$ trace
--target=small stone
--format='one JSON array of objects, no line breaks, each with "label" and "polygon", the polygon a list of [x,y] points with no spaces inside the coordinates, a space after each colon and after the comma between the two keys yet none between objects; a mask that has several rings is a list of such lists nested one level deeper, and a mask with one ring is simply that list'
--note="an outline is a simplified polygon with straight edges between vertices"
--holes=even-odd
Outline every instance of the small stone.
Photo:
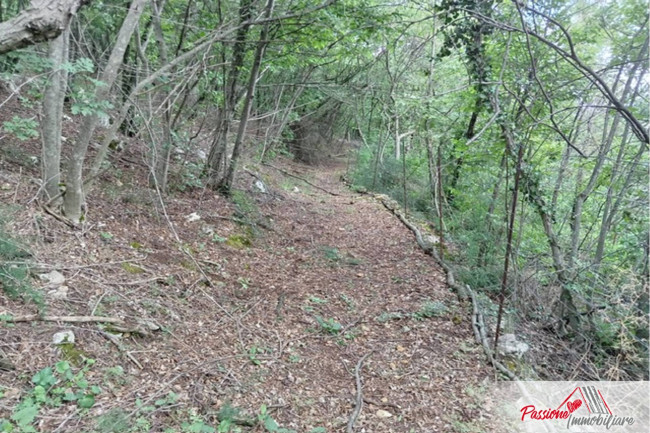
[{"label": "small stone", "polygon": [[55,299],[60,299],[62,300],[67,299],[68,295],[69,287],[65,286],[66,285],[62,285],[57,288],[58,289],[52,290],[47,293],[50,298]]},{"label": "small stone", "polygon": [[65,330],[67,331],[62,331],[54,334],[52,338],[52,342],[54,345],[67,344],[74,344],[75,342],[75,336],[73,332],[69,330]]},{"label": "small stone", "polygon": [[391,413],[385,410],[379,409],[376,413],[377,417],[382,418],[388,418],[393,416]]},{"label": "small stone", "polygon": [[185,217],[188,222],[194,222],[199,220],[202,218],[195,212],[194,212]]},{"label": "small stone", "polygon": [[58,271],[54,270],[48,273],[39,275],[39,277],[43,282],[47,283],[49,288],[55,289],[62,285],[65,281],[65,276]]},{"label": "small stone", "polygon": [[207,235],[211,236],[215,233],[216,229],[215,226],[211,225],[204,225],[201,229],[202,232]]},{"label": "small stone", "polygon": [[299,188],[294,186],[293,190],[291,191],[294,193],[300,193],[300,192]]},{"label": "small stone", "polygon": [[254,185],[261,193],[265,194],[267,193],[267,189],[265,185],[262,181],[258,180],[257,179],[254,183]]}]

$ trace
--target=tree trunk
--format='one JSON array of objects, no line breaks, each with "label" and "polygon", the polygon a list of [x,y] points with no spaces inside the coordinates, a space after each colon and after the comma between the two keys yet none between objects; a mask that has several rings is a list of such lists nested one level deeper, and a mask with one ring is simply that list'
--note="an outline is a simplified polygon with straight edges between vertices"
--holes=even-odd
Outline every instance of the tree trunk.
[{"label": "tree trunk", "polygon": [[[246,95],[237,133],[237,136],[234,145],[233,152],[227,172],[223,182],[219,186],[220,191],[229,196],[232,185],[237,165],[241,152],[242,144],[255,92],[255,88],[259,73],[260,64],[263,58],[265,49],[268,43],[267,39],[269,26],[268,21],[263,26],[260,36],[260,40],[257,46],[251,71]],[[263,17],[268,20],[272,14],[274,5],[274,0],[268,0]]]},{"label": "tree trunk", "polygon": [[70,27],[68,22],[67,28],[55,39],[50,42],[48,57],[53,64],[54,70],[51,75],[44,93],[42,132],[43,130],[42,169],[43,200],[48,204],[56,207],[60,204],[59,193],[59,186],[61,179],[60,170],[62,123],[63,107],[66,91],[68,72],[62,65],[68,61],[68,50]]},{"label": "tree trunk", "polygon": [[214,189],[220,188],[226,179],[220,177],[224,160],[227,154],[228,136],[239,96],[237,90],[241,69],[244,63],[246,50],[246,40],[251,25],[246,23],[251,19],[252,11],[251,0],[240,0],[239,14],[240,26],[237,31],[233,52],[233,57],[227,81],[223,90],[224,94],[223,105],[220,110],[219,125],[215,130],[215,134],[204,172],[207,176],[207,186]]},{"label": "tree trunk", "polygon": [[38,43],[56,38],[67,29],[72,18],[81,6],[90,2],[90,0],[33,0],[28,8],[19,15],[8,21],[0,23],[0,54],[6,53]]},{"label": "tree trunk", "polygon": [[[95,113],[85,117],[80,129],[72,154],[68,163],[68,169],[66,181],[66,193],[64,197],[64,211],[67,217],[76,223],[82,218],[82,206],[84,202],[83,187],[83,164],[88,147],[99,118]],[[145,6],[146,0],[133,0],[128,13],[123,22],[107,64],[102,73],[100,79],[104,84],[98,87],[95,93],[95,100],[102,101],[108,99],[110,90],[115,81],[124,57],[124,53]]]}]

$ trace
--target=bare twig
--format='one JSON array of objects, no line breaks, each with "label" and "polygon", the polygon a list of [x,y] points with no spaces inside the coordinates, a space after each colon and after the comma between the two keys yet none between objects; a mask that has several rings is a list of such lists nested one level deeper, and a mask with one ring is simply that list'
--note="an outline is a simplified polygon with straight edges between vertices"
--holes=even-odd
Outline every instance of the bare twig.
[{"label": "bare twig", "polygon": [[125,349],[119,340],[118,336],[104,331],[100,331],[100,334],[106,338],[117,347],[120,352],[122,353],[141,370],[143,369],[142,365],[137,360],[134,356]]},{"label": "bare twig", "polygon": [[31,315],[13,316],[10,315],[2,319],[3,321],[16,323],[21,322],[41,321],[54,322],[79,323],[90,323],[99,322],[119,324],[125,324],[124,320],[115,317],[93,316],[53,316],[49,315],[41,316],[37,314],[29,314]]},{"label": "bare twig", "polygon": [[363,364],[366,359],[374,353],[373,350],[362,357],[358,362],[355,369],[355,376],[357,393],[355,407],[349,419],[346,430],[346,433],[353,433],[354,429],[354,425],[361,411],[363,404],[363,399],[361,377],[360,372]]}]

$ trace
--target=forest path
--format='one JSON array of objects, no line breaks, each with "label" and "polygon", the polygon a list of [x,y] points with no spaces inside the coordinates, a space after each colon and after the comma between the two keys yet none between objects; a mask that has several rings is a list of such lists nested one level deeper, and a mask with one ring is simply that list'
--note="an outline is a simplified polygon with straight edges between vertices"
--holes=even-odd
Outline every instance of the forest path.
[{"label": "forest path", "polygon": [[[76,334],[75,349],[96,362],[85,374],[89,382],[102,388],[92,409],[77,416],[73,404],[41,408],[38,432],[119,431],[99,428],[106,419],[124,419],[125,431],[191,431],[181,426],[193,414],[215,428],[228,414],[226,407],[255,418],[264,404],[280,426],[300,432],[343,432],[356,404],[355,365],[370,352],[360,372],[365,402],[353,431],[367,433],[486,431],[480,402],[491,374],[480,347],[475,344],[466,310],[445,284],[442,269],[418,248],[411,232],[374,198],[351,193],[339,180],[341,165],[315,168],[277,161],[281,168],[337,195],[328,194],[267,166],[256,167],[274,194],[253,193],[254,188],[233,197],[235,205],[206,190],[193,190],[168,196],[164,213],[143,178],[126,183],[129,167],[122,168],[123,187],[108,179],[91,203],[93,222],[82,234],[72,233],[53,219],[44,220],[52,242],[39,244],[38,261],[62,272],[70,289],[67,297],[46,297],[46,311],[64,315],[98,315],[122,317],[131,323],[140,318],[159,323],[163,331],[142,337],[121,333],[121,350],[105,338],[95,324],[79,325],[49,322],[0,328],[1,346],[17,369],[0,377],[7,396],[0,417],[6,417],[33,385],[24,379],[66,357],[62,350],[51,344],[53,334],[67,328]],[[32,313],[34,305],[4,298],[2,311],[16,315]],[[30,230],[32,217],[29,213],[15,223],[15,230]],[[253,178],[242,172],[239,186],[248,189]],[[260,427],[242,427],[244,432],[261,432]],[[239,222],[258,221],[255,228]]]},{"label": "forest path", "polygon": [[490,374],[479,346],[475,345],[466,312],[446,286],[442,269],[418,248],[411,232],[378,202],[372,198],[351,193],[339,180],[341,165],[317,169],[294,165],[285,169],[339,196],[333,196],[289,177],[301,192],[287,192],[284,199],[270,203],[261,210],[272,218],[276,232],[266,236],[263,249],[255,249],[249,263],[251,286],[260,287],[252,300],[255,310],[242,319],[241,327],[253,331],[255,346],[276,348],[263,365],[239,365],[239,378],[264,377],[249,389],[268,404],[287,404],[275,414],[281,425],[307,432],[314,427],[323,426],[329,431],[341,431],[353,410],[356,390],[353,372],[359,359],[372,351],[362,370],[364,406],[357,423],[357,431],[380,432],[418,432],[455,431],[463,423],[470,424],[480,418],[474,400],[483,379]]}]

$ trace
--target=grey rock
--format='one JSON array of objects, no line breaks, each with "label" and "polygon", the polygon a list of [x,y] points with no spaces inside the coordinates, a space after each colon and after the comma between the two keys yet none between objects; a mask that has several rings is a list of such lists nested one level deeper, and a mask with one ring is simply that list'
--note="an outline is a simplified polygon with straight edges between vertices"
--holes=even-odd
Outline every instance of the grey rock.
[{"label": "grey rock", "polygon": [[499,338],[498,349],[501,354],[505,356],[514,356],[518,358],[522,358],[522,357],[530,348],[528,344],[522,341],[518,340],[514,334],[504,334]]},{"label": "grey rock", "polygon": [[74,333],[70,330],[66,330],[59,332],[55,333],[52,338],[52,342],[54,345],[67,344],[75,344],[75,337]]},{"label": "grey rock", "polygon": [[65,283],[65,278],[63,274],[58,271],[54,270],[50,272],[45,274],[40,274],[39,277],[43,282],[47,284],[49,288],[54,289],[58,288]]}]

